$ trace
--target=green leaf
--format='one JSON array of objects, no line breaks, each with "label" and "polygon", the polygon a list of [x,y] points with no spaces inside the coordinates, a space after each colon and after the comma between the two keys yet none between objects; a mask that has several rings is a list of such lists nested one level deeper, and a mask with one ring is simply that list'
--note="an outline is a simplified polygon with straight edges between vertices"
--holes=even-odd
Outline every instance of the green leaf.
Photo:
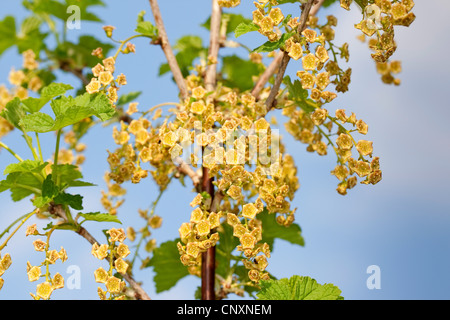
[{"label": "green leaf", "polygon": [[59,189],[55,183],[54,182],[51,174],[47,176],[42,185],[42,191],[41,195],[34,197],[36,198],[32,201],[34,206],[39,208],[51,202],[55,196],[59,194]]},{"label": "green leaf", "polygon": [[243,22],[244,23],[240,23],[236,28],[234,32],[235,32],[235,37],[237,38],[244,34],[254,31],[257,31],[259,28],[260,27],[252,22],[248,24]]},{"label": "green leaf", "polygon": [[335,3],[339,1],[340,0],[325,0],[323,4],[321,5],[324,7],[328,7]]},{"label": "green leaf", "polygon": [[276,218],[275,214],[269,214],[266,208],[265,210],[257,215],[257,219],[262,221],[262,242],[268,243],[270,247],[273,247],[274,240],[278,238],[289,242],[296,245],[304,246],[304,240],[301,234],[301,230],[300,226],[294,223],[287,227],[281,225],[276,222]]},{"label": "green leaf", "polygon": [[342,300],[341,291],[339,288],[331,284],[323,284],[325,285],[318,284],[316,280],[309,277],[297,276],[296,274],[289,279],[285,278],[278,280],[262,280],[260,284],[261,285],[261,289],[257,296],[259,300]]},{"label": "green leaf", "polygon": [[266,42],[262,45],[254,49],[252,52],[271,52],[276,50],[284,46],[285,41],[287,40],[295,34],[295,32],[291,32],[289,33],[285,33],[281,36],[279,40],[274,42],[268,41]]},{"label": "green leaf", "polygon": [[28,114],[23,117],[20,121],[20,126],[22,126],[25,132],[32,132],[43,133],[52,131],[55,125],[55,122],[52,117],[44,113],[36,112],[37,113]]},{"label": "green leaf", "polygon": [[[206,58],[208,54],[208,49],[203,47],[202,38],[198,36],[184,36],[179,39],[173,47],[178,51],[176,55],[176,59],[180,67],[182,73],[185,77],[189,75],[194,60],[201,57]],[[160,66],[159,73],[160,76],[170,71],[170,66],[166,63]]]},{"label": "green leaf", "polygon": [[47,226],[42,229],[45,230],[49,230],[53,228],[56,229],[63,230],[67,230],[78,231],[78,226],[72,223],[66,222],[68,223],[62,223],[55,225],[54,226],[52,222],[50,222]]},{"label": "green leaf", "polygon": [[222,75],[224,76],[224,84],[227,86],[237,88],[242,91],[245,91],[253,88],[254,84],[252,77],[260,74],[261,70],[261,66],[249,60],[243,59],[235,55],[223,57]]},{"label": "green leaf", "polygon": [[19,124],[23,127],[26,132],[32,131],[41,133],[53,131],[57,131],[63,128],[77,123],[84,119],[94,115],[103,121],[109,120],[116,112],[109,101],[105,94],[102,93],[93,95],[86,93],[75,98],[63,96],[54,100],[50,104],[55,115],[55,119],[48,115],[40,112],[29,114],[23,117]]},{"label": "green leaf", "polygon": [[80,194],[74,195],[63,192],[59,194],[53,199],[53,200],[55,204],[64,204],[69,206],[76,210],[83,210],[83,205],[82,207],[83,199],[83,198]]},{"label": "green leaf", "polygon": [[41,89],[41,94],[40,98],[35,98],[31,97],[24,100],[22,102],[25,106],[28,112],[33,113],[40,111],[44,105],[48,103],[52,99],[59,96],[65,94],[69,90],[74,88],[69,85],[61,83],[53,83]]},{"label": "green leaf", "polygon": [[0,114],[0,115],[13,125],[20,130],[22,130],[22,128],[20,124],[21,119],[26,115],[26,113],[21,104],[20,98],[16,97],[14,99],[8,102],[3,110]]},{"label": "green leaf", "polygon": [[75,180],[68,183],[68,187],[82,187],[97,186],[97,185],[92,183],[78,180]]},{"label": "green leaf", "polygon": [[22,161],[22,162],[9,164],[5,169],[3,173],[5,175],[15,172],[33,172],[38,173],[45,168],[48,164],[48,162],[46,162],[42,163],[41,161],[37,160],[30,160],[29,159]]},{"label": "green leaf", "polygon": [[0,193],[9,189],[11,193],[11,197],[13,201],[20,201],[28,196],[33,194],[40,195],[42,187],[42,180],[35,176],[35,174],[30,172],[15,172],[8,174],[5,180],[0,181]]},{"label": "green leaf", "polygon": [[135,32],[148,36],[152,38],[156,38],[158,35],[158,30],[151,22],[147,21],[140,21],[139,23],[138,21],[137,27],[135,30]]},{"label": "green leaf", "polygon": [[88,221],[107,222],[113,222],[121,224],[121,222],[117,217],[117,216],[105,213],[96,212],[94,213],[80,213],[78,214],[86,220],[84,221]]},{"label": "green leaf", "polygon": [[[244,16],[240,14],[224,13],[222,15],[222,25],[226,25],[226,33],[227,35],[234,32],[238,26],[238,25],[242,23],[249,24],[253,21],[252,20],[244,17]],[[204,22],[201,26],[207,29],[208,30],[210,30],[210,24],[211,18],[209,17],[207,21]]]},{"label": "green leaf", "polygon": [[307,90],[303,88],[301,83],[300,80],[295,80],[292,84],[292,82],[289,76],[286,76],[283,80],[283,82],[286,86],[288,90],[290,96],[302,110],[308,113],[312,112],[316,109],[308,103],[309,99],[307,99],[309,95]]},{"label": "green leaf", "polygon": [[52,176],[52,174],[51,174],[47,176],[43,183],[42,190],[42,195],[43,197],[47,197],[53,199],[59,192],[59,190],[57,186],[54,182]]},{"label": "green leaf", "polygon": [[180,255],[178,251],[177,244],[180,240],[176,239],[177,240],[164,242],[157,248],[153,251],[153,255],[146,267],[152,266],[155,273],[154,281],[155,283],[157,293],[171,289],[181,279],[190,274],[187,269],[180,261]]},{"label": "green leaf", "polygon": [[364,9],[369,3],[369,1],[367,0],[355,0],[355,1],[359,7],[363,10],[364,10]]},{"label": "green leaf", "polygon": [[134,92],[130,92],[126,94],[120,96],[120,97],[117,103],[117,106],[122,106],[131,102],[132,102],[138,98],[142,93],[141,91],[136,91]]},{"label": "green leaf", "polygon": [[233,235],[233,228],[224,222],[219,229],[219,242],[216,248],[216,258],[217,264],[216,273],[220,275],[225,278],[228,275],[231,268],[230,263],[232,259],[232,253],[236,248],[239,244],[239,239]]},{"label": "green leaf", "polygon": [[17,39],[16,36],[16,29],[15,20],[13,16],[7,16],[3,19],[5,20],[0,21],[0,55],[6,50],[10,47],[14,45]]}]

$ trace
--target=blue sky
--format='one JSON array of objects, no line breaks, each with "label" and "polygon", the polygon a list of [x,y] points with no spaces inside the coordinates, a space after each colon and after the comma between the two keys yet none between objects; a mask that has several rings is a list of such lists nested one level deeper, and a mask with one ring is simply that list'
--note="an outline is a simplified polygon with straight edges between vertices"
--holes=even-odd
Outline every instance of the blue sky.
[{"label": "blue sky", "polygon": [[[374,141],[375,154],[380,155],[383,181],[375,186],[358,186],[343,197],[335,191],[337,179],[329,174],[336,162],[333,154],[323,157],[306,152],[305,146],[284,135],[288,152],[293,155],[298,166],[301,186],[292,205],[298,208],[296,221],[302,228],[306,247],[293,246],[283,241],[276,242],[268,270],[279,278],[291,276],[295,274],[312,276],[320,283],[333,283],[340,287],[346,299],[449,299],[450,271],[450,198],[449,187],[450,130],[447,122],[450,115],[447,92],[449,84],[450,61],[443,56],[447,51],[449,2],[444,0],[417,0],[414,10],[417,18],[410,28],[396,28],[398,48],[394,58],[403,61],[402,86],[395,87],[382,84],[371,59],[367,46],[356,39],[358,31],[352,27],[361,17],[355,6],[349,13],[337,6],[319,13],[319,18],[331,14],[337,15],[336,43],[348,42],[350,46],[350,66],[353,70],[350,91],[338,97],[330,106],[330,110],[342,108],[353,112],[369,124],[368,139]],[[128,84],[123,90],[144,92],[138,100],[142,108],[169,101],[176,101],[177,91],[169,76],[157,77],[158,67],[165,59],[159,47],[148,45],[146,40],[136,39],[136,56],[120,56],[119,71],[127,74]],[[68,252],[69,260],[63,265],[58,263],[53,270],[67,276],[67,267],[72,264],[81,267],[81,289],[59,290],[53,294],[53,299],[98,299],[92,271],[103,265],[90,254],[90,245],[74,233],[61,231],[52,236],[52,242],[58,249],[62,244]],[[208,43],[208,34],[200,25],[209,16],[210,0],[188,1],[173,0],[159,2],[171,43],[185,34],[199,34]],[[82,190],[86,203],[85,209],[93,212],[102,210],[99,200],[100,192],[104,187],[102,177],[107,168],[106,149],[114,149],[110,128],[97,127],[85,139],[88,146],[83,172],[86,180],[97,183],[98,187]],[[28,282],[25,270],[27,261],[38,263],[42,257],[32,249],[32,239],[24,237],[24,229],[12,239],[5,251],[12,255],[14,265],[4,274],[5,284],[0,293],[0,299],[28,299],[36,284]],[[165,219],[162,227],[153,233],[159,243],[175,238],[180,224],[188,220],[192,195],[175,180],[172,187],[163,197],[156,211]],[[108,24],[116,26],[117,39],[132,35],[137,14],[146,9],[148,20],[152,15],[147,1],[124,1],[110,0],[107,7],[94,10]],[[129,185],[129,196],[120,213],[124,225],[142,226],[143,221],[138,218],[137,209],[146,207],[157,197],[157,190],[149,180],[137,186]],[[191,276],[180,281],[172,290],[156,294],[150,268],[136,273],[136,279],[144,281],[143,288],[155,299],[193,299],[193,292],[200,283],[198,279]],[[12,203],[7,193],[1,194],[0,230],[32,207],[27,203]],[[9,50],[0,59],[0,82],[6,82],[11,66],[20,67],[21,59],[14,50]],[[102,24],[83,23],[80,30],[71,30],[68,34],[69,39],[75,39],[82,34],[92,34],[103,38]],[[370,265],[379,265],[381,272],[381,289],[369,290],[366,285]],[[9,1],[1,7],[0,19],[7,15],[25,16],[19,1]],[[241,6],[229,11],[250,16],[253,1],[243,0]],[[246,35],[241,38],[253,47],[261,43],[262,37]],[[11,160],[10,155],[3,151],[0,155],[0,168],[4,168]],[[15,132],[3,140],[12,146],[21,138]],[[102,239],[101,228],[94,224],[88,226],[96,238]],[[293,78],[298,67],[292,62],[286,71]],[[54,146],[52,142],[43,149],[49,157]],[[73,82],[74,78],[62,77],[61,81]],[[18,152],[26,156],[26,149],[18,147]],[[43,225],[48,221],[32,220]],[[54,137],[47,136],[48,141],[54,141]]]}]

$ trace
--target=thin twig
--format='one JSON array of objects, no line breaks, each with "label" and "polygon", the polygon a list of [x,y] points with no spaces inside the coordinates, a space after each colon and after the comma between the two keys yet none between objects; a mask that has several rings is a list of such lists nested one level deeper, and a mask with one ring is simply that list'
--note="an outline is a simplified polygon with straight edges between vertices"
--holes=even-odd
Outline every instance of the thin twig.
[{"label": "thin twig", "polygon": [[177,157],[174,161],[176,163],[178,171],[190,177],[195,187],[199,186],[201,179],[201,178],[192,168],[192,167],[181,158]]},{"label": "thin twig", "polygon": [[[135,298],[139,300],[151,300],[151,299],[138,283],[134,280],[132,276],[126,273],[122,275],[123,277],[129,284],[133,289],[135,293]],[[65,211],[61,205],[51,205],[49,208],[49,212],[54,215],[61,218],[65,221],[67,221],[67,216]],[[76,233],[77,233],[88,241],[92,245],[95,243],[100,244],[85,228],[80,226]],[[106,257],[106,260],[109,261],[109,257]]]},{"label": "thin twig", "polygon": [[[121,275],[123,276],[123,277],[129,284],[133,289],[135,293],[135,298],[139,300],[151,300],[151,299],[148,295],[142,288],[134,279],[132,276],[127,273]],[[80,235],[93,245],[93,244],[97,243],[99,246],[100,244],[84,227],[80,227],[80,229],[76,232]],[[109,262],[111,262],[110,261],[109,257],[104,258]]]},{"label": "thin twig", "polygon": [[205,78],[205,84],[206,90],[211,91],[215,89],[216,83],[217,67],[217,63],[218,55],[220,47],[220,32],[222,12],[217,0],[212,0],[212,10],[210,26],[210,45],[208,59],[209,64],[206,71]]},{"label": "thin twig", "polygon": [[149,0],[150,4],[158,31],[159,36],[160,40],[159,43],[165,55],[175,81],[179,89],[181,98],[185,100],[188,96],[188,92],[186,84],[180,68],[174,54],[167,35],[162,18],[162,17],[157,0]]},{"label": "thin twig", "polygon": [[251,92],[252,95],[258,100],[261,92],[264,88],[266,84],[269,80],[272,75],[276,73],[280,65],[284,55],[285,54],[281,51],[277,53],[277,54],[272,61],[259,78],[252,91]]}]

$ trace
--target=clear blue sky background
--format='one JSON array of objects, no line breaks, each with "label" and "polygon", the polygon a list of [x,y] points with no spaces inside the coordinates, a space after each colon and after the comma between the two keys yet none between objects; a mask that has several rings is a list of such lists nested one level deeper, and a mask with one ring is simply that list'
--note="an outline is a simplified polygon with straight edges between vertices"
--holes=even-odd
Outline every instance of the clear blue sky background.
[{"label": "clear blue sky background", "polygon": [[[350,13],[337,6],[319,13],[320,18],[331,13],[339,18],[336,43],[350,42],[350,64],[353,69],[350,91],[336,99],[329,108],[331,112],[340,107],[353,112],[369,124],[368,139],[373,140],[376,154],[380,156],[383,173],[383,181],[375,186],[359,186],[344,197],[335,192],[337,181],[330,173],[335,163],[334,154],[322,157],[305,152],[305,146],[285,135],[288,152],[293,155],[298,166],[301,185],[293,204],[298,209],[296,222],[301,226],[306,243],[305,247],[294,246],[282,241],[276,242],[268,270],[279,278],[291,276],[295,274],[311,276],[321,283],[333,283],[340,287],[345,299],[450,299],[450,283],[450,204],[449,179],[450,139],[448,99],[450,60],[446,59],[450,2],[443,0],[417,0],[414,11],[417,18],[410,28],[397,28],[396,37],[399,47],[394,57],[403,61],[402,86],[395,87],[382,84],[371,60],[367,46],[355,39],[359,32],[352,27],[360,20],[360,13],[355,6]],[[136,39],[136,56],[120,56],[118,72],[127,74],[128,84],[122,92],[143,90],[143,94],[138,100],[142,109],[167,101],[176,101],[176,88],[168,75],[157,78],[158,67],[165,60],[159,47],[148,45],[147,40]],[[72,264],[81,267],[81,289],[54,291],[53,299],[97,299],[93,271],[104,264],[90,255],[90,245],[74,233],[62,231],[54,234],[51,243],[56,247],[65,246],[70,258],[65,264],[58,263],[51,269],[67,277],[67,267]],[[84,139],[88,146],[83,172],[86,180],[97,183],[98,187],[81,190],[86,202],[85,211],[102,211],[99,199],[101,190],[105,188],[102,177],[107,168],[106,149],[114,149],[110,128],[97,127]],[[4,275],[5,284],[0,293],[0,299],[29,299],[29,292],[35,292],[35,283],[29,283],[26,274],[26,261],[37,264],[43,256],[32,249],[32,238],[24,238],[24,227],[4,251],[12,255],[13,265]],[[209,14],[210,1],[160,0],[161,10],[171,42],[185,34],[199,34],[208,43],[206,30],[200,27]],[[165,218],[162,228],[153,233],[159,243],[176,238],[179,225],[188,220],[192,195],[175,181],[172,189],[164,195],[156,211]],[[125,38],[133,33],[137,14],[142,10],[147,10],[147,18],[151,17],[148,1],[126,1],[110,0],[107,7],[93,10],[108,24],[116,26],[116,38]],[[128,198],[119,215],[125,225],[141,226],[144,222],[138,218],[137,209],[146,207],[157,197],[157,190],[149,180],[137,186],[130,185]],[[135,273],[153,299],[193,299],[193,293],[200,283],[197,277],[189,276],[182,280],[171,290],[156,295],[150,268]],[[27,202],[13,203],[6,192],[0,195],[0,225],[2,230],[17,217],[32,208]],[[0,82],[6,83],[11,66],[21,67],[21,59],[15,50],[9,50],[0,59]],[[75,39],[80,35],[88,33],[103,38],[102,24],[82,23],[81,30],[68,31],[68,39]],[[369,265],[378,265],[381,271],[381,290],[369,290],[366,285]],[[26,15],[18,0],[3,3],[0,16],[13,15],[20,19]],[[243,0],[240,6],[230,11],[250,16],[253,6],[251,1]],[[241,38],[253,48],[264,39],[246,35]],[[99,240],[103,239],[101,232],[104,227],[92,223],[88,227]],[[3,140],[9,145],[15,145],[21,138],[15,132]],[[1,171],[12,159],[4,150],[0,155]],[[54,136],[47,136],[49,143],[43,147],[49,159],[53,147]],[[298,68],[293,62],[286,71],[293,77]],[[75,82],[74,78],[62,77],[61,81]],[[19,154],[27,155],[25,148],[18,147]],[[31,220],[43,226],[48,221]]]}]

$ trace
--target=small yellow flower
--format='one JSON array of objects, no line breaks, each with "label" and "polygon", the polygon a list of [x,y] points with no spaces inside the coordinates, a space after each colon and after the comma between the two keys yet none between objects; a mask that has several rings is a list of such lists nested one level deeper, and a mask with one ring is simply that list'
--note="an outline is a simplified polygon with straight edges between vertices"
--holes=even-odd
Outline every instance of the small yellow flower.
[{"label": "small yellow flower", "polygon": [[204,216],[203,211],[199,208],[197,208],[191,212],[190,222],[196,223],[200,222],[203,218]]},{"label": "small yellow flower", "polygon": [[8,80],[12,85],[20,86],[25,79],[26,76],[25,75],[23,71],[21,70],[16,71],[15,69],[11,69]]},{"label": "small yellow flower", "polygon": [[48,282],[45,282],[38,285],[37,284],[36,295],[39,297],[45,300],[48,300],[50,297],[54,289],[52,285]]},{"label": "small yellow flower", "polygon": [[93,74],[95,77],[99,77],[100,73],[104,71],[104,66],[102,64],[98,63],[96,66],[91,69]]},{"label": "small yellow flower", "polygon": [[191,207],[194,207],[201,204],[203,199],[202,195],[199,193],[198,193],[195,198],[194,198],[190,204]]},{"label": "small yellow flower", "polygon": [[106,283],[109,277],[108,273],[101,267],[98,268],[98,269],[94,271],[94,273],[95,281],[98,283]]},{"label": "small yellow flower", "polygon": [[45,250],[46,243],[43,241],[39,239],[33,242],[34,249],[41,252]]},{"label": "small yellow flower", "polygon": [[197,235],[201,237],[201,236],[205,236],[209,234],[210,232],[211,226],[209,221],[207,220],[203,220],[199,222],[196,227],[197,229]]},{"label": "small yellow flower", "polygon": [[120,293],[120,292],[122,289],[121,280],[113,276],[112,276],[110,277],[109,277],[105,284],[108,291],[109,292],[113,294]]},{"label": "small yellow flower", "polygon": [[302,58],[302,61],[303,69],[307,71],[311,71],[316,69],[318,65],[319,60],[318,59],[314,54],[310,53]]},{"label": "small yellow flower", "polygon": [[106,232],[110,235],[110,241],[113,242],[117,241],[122,242],[126,239],[126,235],[124,229],[122,228],[116,229],[118,228],[112,228]]},{"label": "small yellow flower", "polygon": [[190,109],[192,113],[199,114],[204,114],[202,113],[206,110],[206,106],[205,104],[201,99],[200,101],[196,101],[192,103]]},{"label": "small yellow flower", "polygon": [[127,80],[125,75],[123,73],[121,74],[118,76],[117,76],[116,80],[118,85],[125,85],[127,84]]},{"label": "small yellow flower", "polygon": [[343,133],[342,132],[336,140],[336,142],[339,147],[340,148],[344,150],[350,150],[353,146],[353,142],[350,136],[346,134]]},{"label": "small yellow flower", "polygon": [[192,227],[190,223],[183,223],[178,230],[181,239],[184,239],[190,235],[192,231]]},{"label": "small yellow flower", "polygon": [[32,225],[27,227],[26,232],[26,236],[30,235],[34,235],[38,233],[37,232],[36,224],[34,224]]},{"label": "small yellow flower", "polygon": [[311,29],[305,29],[302,33],[302,34],[307,40],[307,41],[311,43],[315,41],[317,37],[317,32]]},{"label": "small yellow flower", "polygon": [[53,264],[55,263],[58,258],[59,260],[59,255],[57,251],[55,250],[51,250],[47,252],[47,256],[46,260],[51,264]]},{"label": "small yellow flower", "polygon": [[345,166],[341,165],[337,165],[333,171],[330,173],[337,177],[340,181],[342,181],[347,178],[348,174],[349,176],[349,172],[348,170]]},{"label": "small yellow flower", "polygon": [[165,146],[172,147],[173,147],[178,139],[176,133],[169,131],[163,137],[162,142]]},{"label": "small yellow flower", "polygon": [[208,217],[208,220],[210,224],[210,228],[212,229],[216,228],[220,226],[220,215],[216,213],[212,212]]},{"label": "small yellow flower", "polygon": [[300,43],[294,43],[289,47],[288,54],[289,56],[295,60],[298,60],[301,56],[302,58],[303,52],[302,47]]},{"label": "small yellow flower", "polygon": [[161,227],[163,219],[159,216],[157,215],[153,215],[149,220],[148,222],[150,227],[154,229],[157,229]]},{"label": "small yellow flower", "polygon": [[113,26],[109,25],[105,26],[102,27],[105,32],[107,37],[111,37],[113,32],[113,30],[117,29]]},{"label": "small yellow flower", "polygon": [[107,299],[106,294],[105,290],[104,292],[99,286],[97,292],[99,297],[101,300],[105,300]]},{"label": "small yellow flower", "polygon": [[107,71],[111,71],[109,72],[114,73],[115,69],[115,61],[114,57],[108,57],[102,61],[105,69]]},{"label": "small yellow flower", "polygon": [[280,8],[272,8],[270,12],[269,11],[269,16],[273,21],[274,25],[278,25],[279,24],[283,21],[284,17],[284,16]]},{"label": "small yellow flower", "polygon": [[96,243],[94,243],[92,247],[92,248],[91,252],[93,256],[101,260],[107,257],[108,253],[108,245],[104,244],[100,245],[100,246]]},{"label": "small yellow flower", "polygon": [[137,112],[138,112],[137,105],[138,107],[138,103],[136,102],[132,102],[134,103],[130,103],[126,112],[129,115],[131,115]]},{"label": "small yellow flower", "polygon": [[201,86],[195,87],[197,88],[192,89],[192,96],[196,99],[198,100],[203,98],[205,96],[206,92],[206,90]]},{"label": "small yellow flower", "polygon": [[129,247],[126,244],[120,243],[118,247],[117,246],[116,251],[119,256],[119,257],[123,258],[127,257],[130,253]]},{"label": "small yellow flower", "polygon": [[245,218],[249,219],[253,219],[256,215],[258,211],[258,210],[253,203],[248,203],[243,206],[242,214]]},{"label": "small yellow flower", "polygon": [[317,46],[315,54],[317,58],[318,58],[320,62],[325,63],[329,58],[329,56],[327,50],[322,46]]},{"label": "small yellow flower", "polygon": [[373,142],[371,141],[361,140],[357,142],[356,148],[361,155],[366,156],[372,154],[373,150]]},{"label": "small yellow flower", "polygon": [[316,80],[314,75],[310,73],[304,71],[301,71],[297,72],[297,75],[300,79],[302,86],[303,89],[311,89],[314,87]]},{"label": "small yellow flower", "polygon": [[189,242],[186,246],[186,254],[194,258],[197,258],[200,253],[200,249],[197,243],[195,242]]},{"label": "small yellow flower", "polygon": [[39,280],[39,279],[41,275],[41,268],[37,266],[33,266],[27,273],[29,282],[30,281],[31,282]]},{"label": "small yellow flower", "polygon": [[103,71],[99,73],[98,80],[99,80],[101,84],[105,85],[105,86],[112,82],[115,79],[110,71]]},{"label": "small yellow flower", "polygon": [[86,87],[86,91],[90,94],[94,94],[93,93],[99,92],[100,86],[100,80],[99,82],[96,78],[92,78],[90,82]]},{"label": "small yellow flower", "polygon": [[115,260],[114,263],[115,268],[119,273],[124,274],[126,273],[128,266],[128,264],[121,258],[119,258]]},{"label": "small yellow flower", "polygon": [[57,273],[56,273],[53,278],[52,280],[52,284],[54,288],[55,289],[59,289],[64,287],[64,279],[61,274]]},{"label": "small yellow flower", "polygon": [[239,239],[242,245],[242,248],[245,249],[253,249],[256,244],[256,239],[253,235],[249,233],[246,233],[241,236],[240,237]]}]

